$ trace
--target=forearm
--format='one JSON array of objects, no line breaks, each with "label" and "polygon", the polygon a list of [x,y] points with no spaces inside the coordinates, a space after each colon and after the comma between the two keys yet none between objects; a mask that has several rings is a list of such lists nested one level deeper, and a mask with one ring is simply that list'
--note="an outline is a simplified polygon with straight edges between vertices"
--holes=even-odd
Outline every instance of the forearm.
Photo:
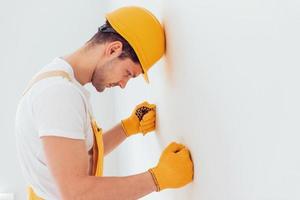
[{"label": "forearm", "polygon": [[112,151],[114,149],[127,138],[127,137],[124,132],[122,127],[121,123],[118,123],[117,125],[108,131],[103,134],[104,151],[104,155],[106,155]]},{"label": "forearm", "polygon": [[145,172],[140,174],[124,177],[103,177],[87,176],[83,178],[77,179],[76,183],[72,183],[72,188],[69,196],[64,198],[66,200],[70,199],[81,200],[96,200],[100,199],[111,200],[119,199],[126,200],[138,199],[156,190],[156,186],[150,173],[151,172]]}]

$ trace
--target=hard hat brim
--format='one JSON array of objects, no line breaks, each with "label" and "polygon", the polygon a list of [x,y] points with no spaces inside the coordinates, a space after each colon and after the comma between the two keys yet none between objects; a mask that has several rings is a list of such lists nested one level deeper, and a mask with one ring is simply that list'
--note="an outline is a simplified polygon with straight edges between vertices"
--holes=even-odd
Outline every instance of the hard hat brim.
[{"label": "hard hat brim", "polygon": [[147,73],[143,73],[144,80],[147,81],[145,82],[149,84],[150,82],[149,81],[148,74]]}]

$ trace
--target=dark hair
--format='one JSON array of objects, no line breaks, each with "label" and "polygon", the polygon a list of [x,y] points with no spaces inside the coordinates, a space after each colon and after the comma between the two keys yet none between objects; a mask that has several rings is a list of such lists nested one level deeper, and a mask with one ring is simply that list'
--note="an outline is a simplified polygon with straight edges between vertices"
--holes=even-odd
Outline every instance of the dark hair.
[{"label": "dark hair", "polygon": [[108,21],[106,21],[105,24],[98,28],[98,32],[87,42],[90,43],[92,45],[98,44],[102,44],[106,42],[120,41],[122,44],[122,52],[120,56],[119,57],[120,59],[129,58],[134,62],[139,64],[139,60],[134,50],[128,42],[118,33],[114,30]]}]

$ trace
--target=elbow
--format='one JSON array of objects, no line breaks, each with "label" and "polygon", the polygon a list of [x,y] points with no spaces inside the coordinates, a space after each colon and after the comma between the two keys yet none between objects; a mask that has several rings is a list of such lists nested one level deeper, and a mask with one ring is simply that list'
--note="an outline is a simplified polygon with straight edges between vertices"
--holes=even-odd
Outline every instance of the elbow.
[{"label": "elbow", "polygon": [[79,200],[83,199],[80,194],[77,194],[79,193],[75,190],[77,189],[72,188],[74,189],[68,189],[64,188],[60,190],[60,195],[62,200]]},{"label": "elbow", "polygon": [[64,185],[59,187],[60,195],[62,200],[86,200],[90,189],[92,188],[92,184],[90,184],[89,176],[87,176],[85,177],[78,178],[75,180],[69,180],[67,184]]}]

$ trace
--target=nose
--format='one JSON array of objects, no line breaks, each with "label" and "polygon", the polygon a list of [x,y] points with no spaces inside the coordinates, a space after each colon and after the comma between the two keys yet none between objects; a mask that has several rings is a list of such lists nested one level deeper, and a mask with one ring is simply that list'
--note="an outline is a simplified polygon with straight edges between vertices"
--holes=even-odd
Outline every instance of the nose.
[{"label": "nose", "polygon": [[126,80],[122,80],[119,82],[119,86],[123,89],[125,88],[129,79],[124,79]]}]

